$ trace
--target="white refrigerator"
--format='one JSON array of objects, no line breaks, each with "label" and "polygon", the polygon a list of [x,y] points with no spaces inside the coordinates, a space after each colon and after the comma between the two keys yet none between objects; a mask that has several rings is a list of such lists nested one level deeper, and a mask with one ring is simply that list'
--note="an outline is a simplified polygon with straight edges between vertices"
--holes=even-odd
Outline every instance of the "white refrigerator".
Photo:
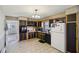
[{"label": "white refrigerator", "polygon": [[53,25],[55,26],[51,27],[51,46],[63,52],[66,52],[66,24],[64,23],[54,23]]}]

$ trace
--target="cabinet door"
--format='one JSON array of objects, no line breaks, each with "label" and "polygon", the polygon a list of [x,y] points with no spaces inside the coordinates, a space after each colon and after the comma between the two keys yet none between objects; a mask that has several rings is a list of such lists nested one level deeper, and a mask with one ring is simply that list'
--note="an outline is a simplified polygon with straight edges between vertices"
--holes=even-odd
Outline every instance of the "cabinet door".
[{"label": "cabinet door", "polygon": [[76,21],[76,14],[72,14],[68,15],[67,20],[68,18],[68,22],[72,21]]},{"label": "cabinet door", "polygon": [[76,51],[76,23],[68,23],[67,26],[67,51],[70,52],[75,53]]},{"label": "cabinet door", "polygon": [[51,27],[52,22],[53,24],[53,19],[52,19],[50,20],[49,21],[49,27]]},{"label": "cabinet door", "polygon": [[26,20],[20,20],[19,23],[21,25],[26,25]]},{"label": "cabinet door", "polygon": [[37,22],[34,22],[34,26],[37,27]]},{"label": "cabinet door", "polygon": [[41,21],[38,22],[38,27],[41,27]]}]

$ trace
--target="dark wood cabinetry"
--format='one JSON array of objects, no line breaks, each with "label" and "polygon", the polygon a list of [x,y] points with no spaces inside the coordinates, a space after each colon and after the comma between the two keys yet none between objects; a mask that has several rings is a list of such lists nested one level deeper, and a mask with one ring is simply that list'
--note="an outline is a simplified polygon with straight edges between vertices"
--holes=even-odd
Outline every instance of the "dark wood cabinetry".
[{"label": "dark wood cabinetry", "polygon": [[26,20],[19,20],[19,26],[26,25]]},{"label": "dark wood cabinetry", "polygon": [[31,21],[27,21],[27,26],[35,26],[37,24],[35,22]]},{"label": "dark wood cabinetry", "polygon": [[28,39],[36,38],[36,32],[29,32],[28,35]]},{"label": "dark wood cabinetry", "polygon": [[51,27],[52,22],[53,24],[53,19],[50,19],[49,22],[49,27]]},{"label": "dark wood cabinetry", "polygon": [[39,27],[41,27],[41,21],[27,21],[27,26]]},{"label": "dark wood cabinetry", "polygon": [[77,21],[76,20],[76,14],[69,14],[71,15],[67,15],[67,20],[68,18],[67,22]]},{"label": "dark wood cabinetry", "polygon": [[38,23],[38,27],[41,27],[41,23],[43,22],[39,21]]},{"label": "dark wood cabinetry", "polygon": [[37,22],[33,22],[34,26],[37,27]]},{"label": "dark wood cabinetry", "polygon": [[44,33],[40,32],[37,32],[37,38],[42,39],[42,34]]},{"label": "dark wood cabinetry", "polygon": [[36,32],[28,32],[28,39],[35,38],[40,38],[41,40],[41,34],[37,32],[39,28],[41,28],[41,21],[27,21],[27,26],[35,27],[36,31]]}]

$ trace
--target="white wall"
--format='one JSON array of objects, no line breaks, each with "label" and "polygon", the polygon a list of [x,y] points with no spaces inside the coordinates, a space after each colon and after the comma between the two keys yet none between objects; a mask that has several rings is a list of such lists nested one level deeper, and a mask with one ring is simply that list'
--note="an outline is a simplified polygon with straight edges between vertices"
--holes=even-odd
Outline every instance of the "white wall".
[{"label": "white wall", "polygon": [[0,52],[4,47],[4,41],[5,37],[3,36],[5,36],[4,25],[4,18],[5,18],[3,13],[2,13],[0,9]]}]

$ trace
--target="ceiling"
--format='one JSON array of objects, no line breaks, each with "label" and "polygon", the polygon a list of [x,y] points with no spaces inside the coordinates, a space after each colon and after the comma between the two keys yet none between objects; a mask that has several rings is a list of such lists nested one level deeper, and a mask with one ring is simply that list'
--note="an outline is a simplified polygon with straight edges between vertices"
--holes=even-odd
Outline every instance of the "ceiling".
[{"label": "ceiling", "polygon": [[38,9],[38,13],[41,17],[41,18],[45,17],[56,14],[57,13],[62,12],[68,8],[73,6],[71,5],[1,5],[0,8],[1,6],[2,10],[6,16],[24,16],[31,17],[32,16],[35,9]]}]

